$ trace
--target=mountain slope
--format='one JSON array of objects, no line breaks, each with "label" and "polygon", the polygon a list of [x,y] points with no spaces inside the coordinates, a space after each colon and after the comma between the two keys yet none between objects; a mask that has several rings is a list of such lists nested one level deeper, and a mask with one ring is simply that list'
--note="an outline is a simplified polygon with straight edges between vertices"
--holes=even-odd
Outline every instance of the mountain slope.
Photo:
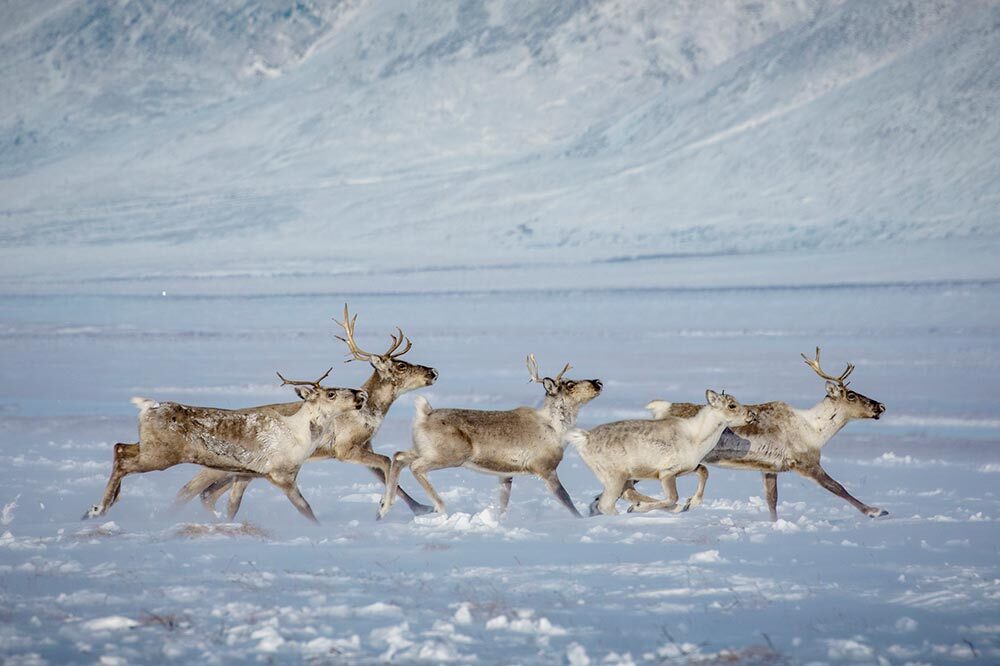
[{"label": "mountain slope", "polygon": [[757,253],[955,238],[995,238],[1000,166],[992,156],[1000,145],[1000,5],[994,2],[750,2],[689,2],[411,3],[226,3],[220,11],[185,2],[154,7],[135,2],[102,9],[49,3],[32,10],[3,8],[16,25],[0,35],[1,77],[18,92],[4,105],[0,135],[1,251],[19,280],[53,272],[48,259],[60,256],[59,270],[107,277],[180,272],[329,265],[380,272],[383,267],[562,262],[651,254]]}]

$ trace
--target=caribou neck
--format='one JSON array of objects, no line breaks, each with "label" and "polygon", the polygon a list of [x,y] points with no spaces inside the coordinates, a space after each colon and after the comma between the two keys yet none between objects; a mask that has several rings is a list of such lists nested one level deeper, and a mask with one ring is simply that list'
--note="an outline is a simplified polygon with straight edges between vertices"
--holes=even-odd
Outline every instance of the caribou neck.
[{"label": "caribou neck", "polygon": [[385,380],[378,371],[374,371],[372,375],[361,387],[368,392],[367,407],[374,413],[384,416],[398,396],[398,391],[395,385],[390,381]]},{"label": "caribou neck", "polygon": [[834,401],[827,397],[808,410],[795,410],[814,434],[815,438],[810,444],[815,448],[820,449],[850,421],[845,410]]},{"label": "caribou neck", "polygon": [[727,422],[721,416],[718,411],[708,406],[702,406],[698,413],[688,421],[688,428],[694,440],[698,442],[702,442],[710,440],[714,443],[718,441],[723,431],[727,427]]},{"label": "caribou neck", "polygon": [[577,418],[581,405],[577,404],[573,404],[563,399],[547,395],[542,407],[537,411],[542,418],[550,422],[551,426],[559,433],[564,433],[575,426]]}]

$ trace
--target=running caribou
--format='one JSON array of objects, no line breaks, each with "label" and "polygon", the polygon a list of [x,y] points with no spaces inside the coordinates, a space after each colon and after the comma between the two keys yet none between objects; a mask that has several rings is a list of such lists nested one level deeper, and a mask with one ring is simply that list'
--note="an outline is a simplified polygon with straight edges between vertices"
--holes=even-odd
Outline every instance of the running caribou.
[{"label": "running caribou", "polygon": [[531,382],[540,383],[546,392],[542,408],[521,407],[507,411],[493,411],[458,409],[433,409],[424,397],[416,397],[416,418],[413,427],[413,449],[395,454],[379,513],[383,517],[392,506],[397,479],[402,469],[409,466],[413,475],[431,498],[437,512],[444,512],[444,503],[425,475],[432,470],[462,467],[500,477],[500,510],[505,513],[509,500],[513,476],[533,474],[541,478],[552,493],[573,515],[581,516],[558,478],[556,470],[563,457],[565,433],[574,426],[580,407],[600,394],[603,385],[598,379],[574,380],[563,377],[572,367],[568,364],[554,377],[540,377],[534,353],[526,360]]},{"label": "running caribou", "polygon": [[[819,403],[808,409],[797,409],[784,402],[771,402],[749,406],[759,414],[756,423],[725,430],[715,446],[702,462],[728,468],[757,470],[762,472],[766,498],[771,520],[777,520],[777,473],[792,471],[815,481],[824,488],[845,500],[865,515],[871,517],[886,516],[888,511],[863,503],[853,496],[824,470],[821,464],[821,448],[850,421],[861,419],[879,419],[885,409],[885,405],[850,389],[847,380],[856,366],[849,363],[840,375],[834,376],[823,371],[820,364],[820,348],[817,346],[814,359],[801,355],[809,367],[826,382],[826,395]],[[690,403],[674,403],[658,400],[646,405],[655,419],[690,415],[698,407]],[[624,496],[637,508],[654,499],[637,492],[630,480]],[[708,469],[703,465],[698,465],[699,484],[693,502],[700,503],[708,476]]]},{"label": "running caribou", "polygon": [[320,384],[331,372],[332,368],[316,381],[287,380],[278,373],[283,385],[292,385],[302,402],[283,403],[233,410],[191,406],[170,402],[161,403],[137,396],[131,400],[139,409],[139,441],[135,443],[117,443],[114,448],[113,469],[101,502],[86,513],[83,518],[100,517],[117,501],[123,478],[130,474],[162,470],[183,463],[199,464],[227,474],[234,473],[246,478],[262,477],[281,489],[299,512],[312,521],[317,522],[310,506],[301,494],[296,482],[300,467],[332,429],[336,415],[363,409],[369,396],[364,390],[325,387]]},{"label": "running caribou", "polygon": [[590,514],[617,514],[616,503],[632,479],[657,479],[662,485],[666,499],[647,498],[648,502],[630,507],[629,512],[659,509],[686,511],[690,506],[693,498],[679,505],[675,477],[694,471],[718,440],[725,428],[753,424],[757,417],[755,410],[741,404],[732,396],[706,390],[707,404],[699,406],[687,416],[668,416],[655,420],[626,420],[600,425],[588,431],[576,429],[567,434],[569,441],[577,447],[581,457],[603,485],[603,492],[591,503]]},{"label": "running caribou", "polygon": [[[408,363],[400,358],[411,349],[412,343],[398,326],[389,348],[381,354],[366,351],[359,347],[355,339],[356,314],[351,318],[345,303],[342,321],[334,320],[343,328],[345,337],[336,336],[347,345],[353,360],[368,362],[375,371],[362,386],[368,397],[367,403],[362,410],[342,414],[335,418],[331,431],[311,454],[310,460],[334,459],[368,466],[381,482],[385,481],[390,469],[390,458],[372,451],[372,440],[393,403],[401,394],[433,384],[439,375],[434,368]],[[200,494],[206,507],[211,511],[220,496],[229,490],[228,514],[230,521],[238,511],[247,485],[253,477],[208,469],[200,472],[178,492],[176,504],[182,504]],[[417,501],[400,488],[400,493],[414,514],[419,515],[430,512],[432,508]]]}]

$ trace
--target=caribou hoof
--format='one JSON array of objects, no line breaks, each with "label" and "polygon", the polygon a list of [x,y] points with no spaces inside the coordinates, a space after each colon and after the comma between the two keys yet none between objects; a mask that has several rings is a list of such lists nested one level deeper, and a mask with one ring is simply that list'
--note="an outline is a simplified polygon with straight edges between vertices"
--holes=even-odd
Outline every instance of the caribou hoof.
[{"label": "caribou hoof", "polygon": [[690,501],[686,501],[685,503],[680,505],[676,505],[669,510],[674,513],[680,513],[687,512],[690,508]]},{"label": "caribou hoof", "polygon": [[98,505],[94,505],[82,516],[81,520],[86,520],[94,518],[99,517],[104,514],[103,513]]},{"label": "caribou hoof", "polygon": [[864,512],[866,516],[873,518],[887,516],[889,512],[886,510],[881,509],[877,507],[871,507]]}]

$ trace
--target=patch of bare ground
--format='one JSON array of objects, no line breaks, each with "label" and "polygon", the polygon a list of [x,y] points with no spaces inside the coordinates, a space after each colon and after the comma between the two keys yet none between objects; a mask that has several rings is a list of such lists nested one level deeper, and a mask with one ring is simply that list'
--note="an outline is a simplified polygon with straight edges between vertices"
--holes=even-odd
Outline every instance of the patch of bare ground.
[{"label": "patch of bare ground", "polygon": [[711,655],[694,656],[688,660],[687,664],[703,666],[707,665],[712,666],[734,665],[743,666],[776,666],[788,663],[787,659],[772,647],[767,645],[752,645],[737,649],[724,649]]},{"label": "patch of bare ground", "polygon": [[187,618],[172,614],[145,613],[139,617],[140,624],[148,626],[157,626],[169,631],[175,631],[182,623],[186,623]]},{"label": "patch of bare ground", "polygon": [[196,523],[185,523],[178,526],[174,533],[175,537],[191,539],[214,536],[231,537],[250,537],[260,539],[271,539],[271,533],[249,522],[241,523],[204,524]]}]

